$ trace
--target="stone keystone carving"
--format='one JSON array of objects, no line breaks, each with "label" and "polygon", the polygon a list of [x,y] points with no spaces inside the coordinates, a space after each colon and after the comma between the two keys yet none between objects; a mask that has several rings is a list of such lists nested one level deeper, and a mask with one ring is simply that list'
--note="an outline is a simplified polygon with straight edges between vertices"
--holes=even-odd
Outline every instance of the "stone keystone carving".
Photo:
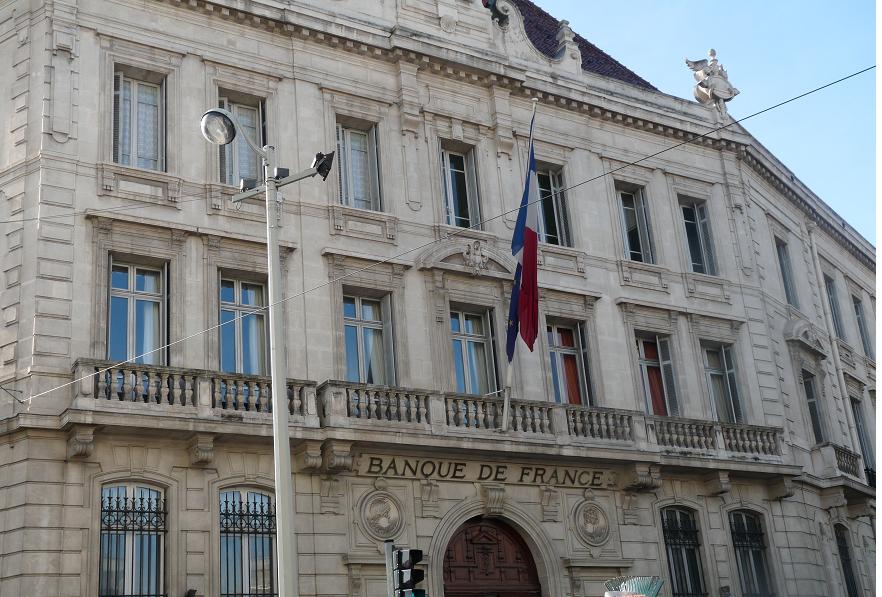
[{"label": "stone keystone carving", "polygon": [[190,448],[191,464],[210,464],[214,458],[214,434],[199,433],[194,436],[190,442]]},{"label": "stone keystone carving", "polygon": [[486,270],[488,266],[489,256],[480,240],[476,240],[466,245],[463,251],[463,255],[466,266],[471,268],[473,276],[477,276],[482,270]]},{"label": "stone keystone carving", "polygon": [[696,61],[685,60],[688,67],[694,71],[694,77],[697,83],[694,89],[694,95],[697,101],[707,106],[714,105],[722,116],[728,115],[725,104],[741,92],[730,84],[727,73],[722,64],[717,61],[715,49],[710,49],[708,54],[710,58]]},{"label": "stone keystone carving", "polygon": [[506,494],[505,486],[499,485],[481,485],[481,492],[484,503],[484,508],[486,516],[501,516],[503,513]]},{"label": "stone keystone carving", "polygon": [[633,469],[626,477],[624,488],[633,491],[649,491],[657,489],[661,487],[661,475],[660,466],[647,463],[635,463]]}]

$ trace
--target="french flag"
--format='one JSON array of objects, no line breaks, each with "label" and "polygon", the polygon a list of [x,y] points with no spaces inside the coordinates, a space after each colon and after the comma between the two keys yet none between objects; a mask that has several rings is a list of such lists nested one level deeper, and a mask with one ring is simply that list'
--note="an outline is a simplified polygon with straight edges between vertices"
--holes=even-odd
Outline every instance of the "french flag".
[{"label": "french flag", "polygon": [[512,254],[517,258],[517,266],[514,279],[507,325],[507,353],[509,364],[513,359],[517,340],[518,332],[532,353],[538,332],[538,292],[537,263],[539,212],[539,193],[533,142],[533,127],[535,120],[535,108],[530,125],[528,166],[524,190],[512,240]]}]

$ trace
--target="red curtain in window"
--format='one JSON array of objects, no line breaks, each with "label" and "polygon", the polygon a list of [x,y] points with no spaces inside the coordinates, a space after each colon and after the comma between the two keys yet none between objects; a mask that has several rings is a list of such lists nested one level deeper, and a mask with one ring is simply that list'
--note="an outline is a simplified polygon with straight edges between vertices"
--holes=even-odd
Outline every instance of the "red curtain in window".
[{"label": "red curtain in window", "polygon": [[664,386],[660,367],[654,366],[647,366],[647,375],[649,382],[650,393],[654,414],[660,416],[668,416],[665,400]]},{"label": "red curtain in window", "polygon": [[582,404],[578,366],[577,360],[574,355],[563,355],[563,371],[565,378],[568,400],[570,404],[578,405]]}]

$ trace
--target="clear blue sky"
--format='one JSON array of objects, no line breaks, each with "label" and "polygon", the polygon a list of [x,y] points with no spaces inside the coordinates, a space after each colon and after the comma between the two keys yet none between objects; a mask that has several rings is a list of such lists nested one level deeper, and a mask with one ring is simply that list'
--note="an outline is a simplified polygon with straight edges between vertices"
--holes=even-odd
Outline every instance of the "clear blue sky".
[{"label": "clear blue sky", "polygon": [[[811,0],[748,0],[721,2],[673,0],[625,0],[618,2],[599,2],[595,0],[533,0],[557,19],[567,19],[574,30],[664,92],[692,100],[693,77],[683,61],[703,59],[712,46],[741,94],[728,103],[729,113],[737,119],[856,71],[875,64],[875,4],[870,0],[827,1]],[[811,189],[875,245],[875,105],[875,70],[744,122],[743,126]]]}]

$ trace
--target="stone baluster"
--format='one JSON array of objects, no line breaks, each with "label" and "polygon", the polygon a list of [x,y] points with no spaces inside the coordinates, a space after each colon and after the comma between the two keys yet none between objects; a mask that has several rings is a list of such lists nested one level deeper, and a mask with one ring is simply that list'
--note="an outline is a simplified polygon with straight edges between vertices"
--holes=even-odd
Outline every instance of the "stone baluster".
[{"label": "stone baluster", "polygon": [[183,401],[179,404],[186,406],[195,406],[194,397],[194,390],[195,378],[190,375],[184,375]]},{"label": "stone baluster", "polygon": [[[424,423],[428,422],[429,417],[427,416],[429,411],[429,397],[425,395],[417,395],[418,405],[418,415],[420,423]],[[433,419],[434,422],[434,416]]]},{"label": "stone baluster", "polygon": [[376,392],[368,390],[364,392],[368,399],[369,409],[367,418],[375,420],[379,417],[378,410],[380,406],[379,402],[379,398]]},{"label": "stone baluster", "polygon": [[300,385],[292,385],[290,389],[291,391],[291,406],[293,414],[301,415],[305,415],[304,402],[305,387]]},{"label": "stone baluster", "polygon": [[159,402],[162,404],[168,404],[169,396],[169,374],[166,372],[162,372],[159,376]]},{"label": "stone baluster", "polygon": [[[107,378],[108,372],[101,372],[96,375],[97,387],[95,397],[98,399],[105,399],[109,396],[106,395],[107,391]],[[97,367],[95,371],[98,371]]]},{"label": "stone baluster", "polygon": [[147,378],[147,389],[146,387],[147,402],[153,404],[157,403],[156,390],[156,374],[153,370],[149,370],[146,372]]},{"label": "stone baluster", "polygon": [[[182,391],[180,381],[180,374],[172,373],[170,376],[172,387],[172,404],[180,404],[181,395]],[[228,386],[227,400],[229,401],[229,384]]]}]

